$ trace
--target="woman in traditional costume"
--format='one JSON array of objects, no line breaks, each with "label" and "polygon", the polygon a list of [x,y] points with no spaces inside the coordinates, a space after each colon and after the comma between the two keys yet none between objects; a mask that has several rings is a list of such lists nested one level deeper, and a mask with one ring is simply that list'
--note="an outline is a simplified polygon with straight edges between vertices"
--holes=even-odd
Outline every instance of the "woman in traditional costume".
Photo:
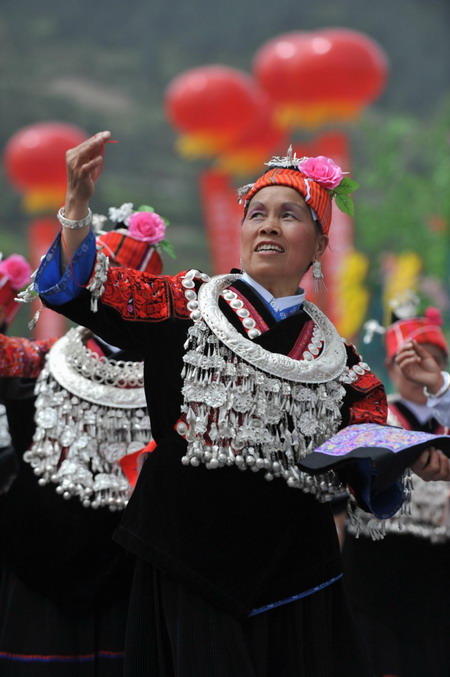
[{"label": "woman in traditional costume", "polygon": [[[6,407],[12,443],[20,461],[18,477],[0,500],[0,561],[3,571],[0,581],[0,674],[4,677],[122,677],[126,618],[132,572],[132,559],[111,539],[132,490],[129,480],[137,471],[138,452],[150,442],[151,434],[143,384],[143,364],[138,353],[117,348],[103,341],[89,330],[79,326],[71,329],[61,338],[34,340],[0,334],[0,392]],[[145,273],[160,273],[163,265],[158,250],[164,231],[163,227],[151,242],[142,239],[133,227],[133,219],[145,217],[163,220],[146,209],[134,211],[132,203],[109,210],[116,227],[96,237],[97,248],[107,251],[113,266],[128,266]],[[10,296],[15,309],[21,306],[13,300],[17,290]],[[104,217],[96,217],[103,224]]]},{"label": "woman in traditional costume", "polygon": [[[378,677],[387,675],[398,677],[447,677],[450,673],[450,648],[448,639],[450,635],[450,584],[448,574],[450,567],[450,486],[448,482],[425,482],[415,475],[409,513],[392,517],[384,521],[385,539],[375,544],[370,537],[369,519],[361,511],[359,527],[348,525],[343,552],[346,575],[345,580],[351,602]],[[423,316],[405,316],[401,310],[407,304],[397,304],[397,316],[385,332],[386,362],[390,378],[397,391],[388,398],[388,424],[411,430],[448,435],[450,420],[449,374],[444,371],[447,362],[448,346],[442,330],[439,311],[429,308]]]},{"label": "woman in traditional costume", "polygon": [[[30,265],[22,255],[14,254],[4,259],[0,252],[0,332],[4,334],[13,320],[18,310],[19,306],[14,299],[20,289],[29,283],[32,270]],[[18,467],[18,459],[11,442],[5,406],[0,403],[0,495],[7,491],[17,473]],[[1,398],[1,387],[0,389],[0,402]]]},{"label": "woman in traditional costume", "polygon": [[[264,677],[370,675],[343,591],[341,558],[329,500],[348,481],[364,508],[378,512],[369,491],[358,492],[358,478],[330,475],[314,478],[299,471],[297,461],[347,423],[370,422],[385,423],[387,409],[383,386],[352,346],[346,346],[329,320],[305,297],[297,285],[312,263],[316,280],[321,281],[320,259],[327,245],[334,188],[342,182],[342,172],[330,159],[276,158],[254,185],[245,187],[242,232],[242,271],[212,278],[194,269],[171,277],[146,275],[125,269],[108,269],[107,259],[96,255],[94,237],[89,231],[89,205],[110,133],[102,132],[68,153],[68,190],[65,208],[59,211],[64,247],[59,236],[42,262],[36,284],[45,303],[122,347],[131,347],[144,355],[146,391],[156,449],[147,457],[115,539],[137,558],[128,622],[125,675],[129,676]],[[395,512],[403,501],[402,489],[397,482],[385,496],[382,517]],[[61,277],[64,250],[73,258]]]}]

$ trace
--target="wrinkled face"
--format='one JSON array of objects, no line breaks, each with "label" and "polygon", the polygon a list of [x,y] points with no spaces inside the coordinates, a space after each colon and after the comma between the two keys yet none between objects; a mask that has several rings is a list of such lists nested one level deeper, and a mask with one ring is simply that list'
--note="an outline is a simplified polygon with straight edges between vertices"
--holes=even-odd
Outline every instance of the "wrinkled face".
[{"label": "wrinkled face", "polygon": [[326,247],[328,238],[320,233],[312,217],[309,207],[298,191],[292,188],[283,186],[269,186],[258,191],[251,201],[241,227],[241,263],[243,270],[277,297],[294,294],[305,272],[313,261],[319,259]]},{"label": "wrinkled face", "polygon": [[[388,366],[389,377],[394,384],[398,393],[405,399],[418,404],[426,404],[427,398],[424,394],[422,386],[407,379],[394,360]],[[423,347],[433,356],[441,370],[445,370],[447,361],[446,355],[441,348],[433,344],[427,343],[422,343]]]}]

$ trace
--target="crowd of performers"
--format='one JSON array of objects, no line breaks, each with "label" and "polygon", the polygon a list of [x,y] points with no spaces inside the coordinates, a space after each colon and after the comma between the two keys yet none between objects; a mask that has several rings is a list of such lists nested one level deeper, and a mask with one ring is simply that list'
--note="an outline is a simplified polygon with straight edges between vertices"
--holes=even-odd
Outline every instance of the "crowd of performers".
[{"label": "crowd of performers", "polygon": [[[37,341],[8,335],[7,329],[18,306],[13,300],[26,278],[14,284],[7,265],[0,272],[1,332],[0,336],[0,672],[3,677],[288,677],[442,677],[450,675],[449,614],[450,471],[447,456],[430,445],[383,494],[382,504],[373,488],[373,471],[363,464],[347,464],[319,477],[298,470],[302,457],[346,426],[371,423],[446,435],[450,420],[450,376],[446,371],[448,348],[437,312],[398,314],[385,331],[386,363],[396,393],[386,400],[384,387],[352,345],[345,345],[328,319],[305,298],[297,283],[311,266],[316,281],[321,282],[320,258],[327,245],[334,191],[343,181],[341,169],[327,158],[274,158],[265,174],[243,190],[242,270],[212,279],[196,270],[165,277],[156,243],[162,239],[163,219],[147,210],[135,213],[129,204],[111,212],[117,228],[94,233],[90,205],[108,132],[94,136],[68,154],[68,191],[65,209],[59,213],[62,231],[41,264],[34,286],[45,304],[78,324],[62,336]],[[348,501],[353,507],[339,542],[333,515]]]}]

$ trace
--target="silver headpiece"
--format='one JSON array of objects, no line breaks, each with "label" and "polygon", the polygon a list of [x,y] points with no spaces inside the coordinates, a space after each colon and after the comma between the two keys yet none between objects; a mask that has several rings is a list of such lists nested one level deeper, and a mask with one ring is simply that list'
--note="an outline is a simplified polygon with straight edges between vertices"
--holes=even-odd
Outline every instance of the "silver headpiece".
[{"label": "silver headpiece", "polygon": [[270,168],[281,168],[294,169],[299,170],[299,165],[308,158],[304,156],[298,159],[295,152],[293,153],[292,145],[290,145],[288,149],[287,156],[282,157],[280,156],[273,156],[266,164]]},{"label": "silver headpiece", "polygon": [[[298,158],[295,152],[293,153],[292,145],[290,145],[286,156],[273,156],[268,162],[264,163],[269,169],[276,168],[283,168],[299,170],[299,164],[308,158],[302,157]],[[237,189],[239,205],[243,203],[245,197],[255,184],[253,183],[249,183]]]}]

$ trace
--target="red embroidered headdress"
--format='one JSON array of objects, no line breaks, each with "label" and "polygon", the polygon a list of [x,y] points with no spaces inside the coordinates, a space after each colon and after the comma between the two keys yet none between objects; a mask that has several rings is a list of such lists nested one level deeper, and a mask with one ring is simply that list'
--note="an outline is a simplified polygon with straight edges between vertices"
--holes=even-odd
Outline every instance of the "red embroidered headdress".
[{"label": "red embroidered headdress", "polygon": [[440,348],[446,354],[448,354],[448,345],[442,330],[442,319],[438,309],[429,307],[423,316],[397,320],[386,329],[385,340],[387,357],[390,361],[394,357],[402,345],[409,340],[414,340],[420,343],[426,343],[434,345]]},{"label": "red embroidered headdress", "polygon": [[378,321],[373,319],[368,321],[364,324],[365,334],[363,338],[364,343],[370,343],[375,333],[384,335],[386,355],[389,362],[393,359],[403,344],[412,339],[423,344],[428,343],[436,346],[448,355],[448,345],[444,334],[441,328],[443,323],[442,317],[438,308],[430,307],[420,316],[419,309],[420,299],[414,292],[408,290],[391,299],[388,303],[391,324],[386,327],[382,326]]},{"label": "red embroidered headdress", "polygon": [[19,290],[30,283],[32,270],[30,265],[24,257],[18,254],[13,254],[5,259],[0,261],[0,327],[5,321],[8,326],[12,321],[20,306],[15,300]]},{"label": "red embroidered headdress", "polygon": [[335,196],[337,205],[342,211],[353,215],[353,202],[348,194],[358,188],[358,183],[348,178],[344,178],[344,174],[340,167],[329,158],[322,156],[311,158],[297,158],[290,146],[287,157],[275,157],[267,163],[269,169],[253,184],[248,184],[239,189],[238,193],[241,201],[245,199],[244,209],[247,210],[250,201],[258,191],[265,187],[279,185],[293,188],[299,192],[313,211],[313,218],[319,221],[323,232],[326,236],[330,230],[332,211],[332,200]]},{"label": "red embroidered headdress", "polygon": [[[144,206],[134,211],[132,203],[127,203],[118,208],[109,208],[109,219],[116,223],[116,230],[105,232],[100,231],[96,243],[101,246],[108,257],[115,262],[121,265],[152,274],[160,274],[163,266],[160,254],[161,249],[173,256],[173,250],[169,244],[164,238],[167,222],[149,206]],[[93,221],[94,227],[101,227],[107,218],[96,215]]]}]

